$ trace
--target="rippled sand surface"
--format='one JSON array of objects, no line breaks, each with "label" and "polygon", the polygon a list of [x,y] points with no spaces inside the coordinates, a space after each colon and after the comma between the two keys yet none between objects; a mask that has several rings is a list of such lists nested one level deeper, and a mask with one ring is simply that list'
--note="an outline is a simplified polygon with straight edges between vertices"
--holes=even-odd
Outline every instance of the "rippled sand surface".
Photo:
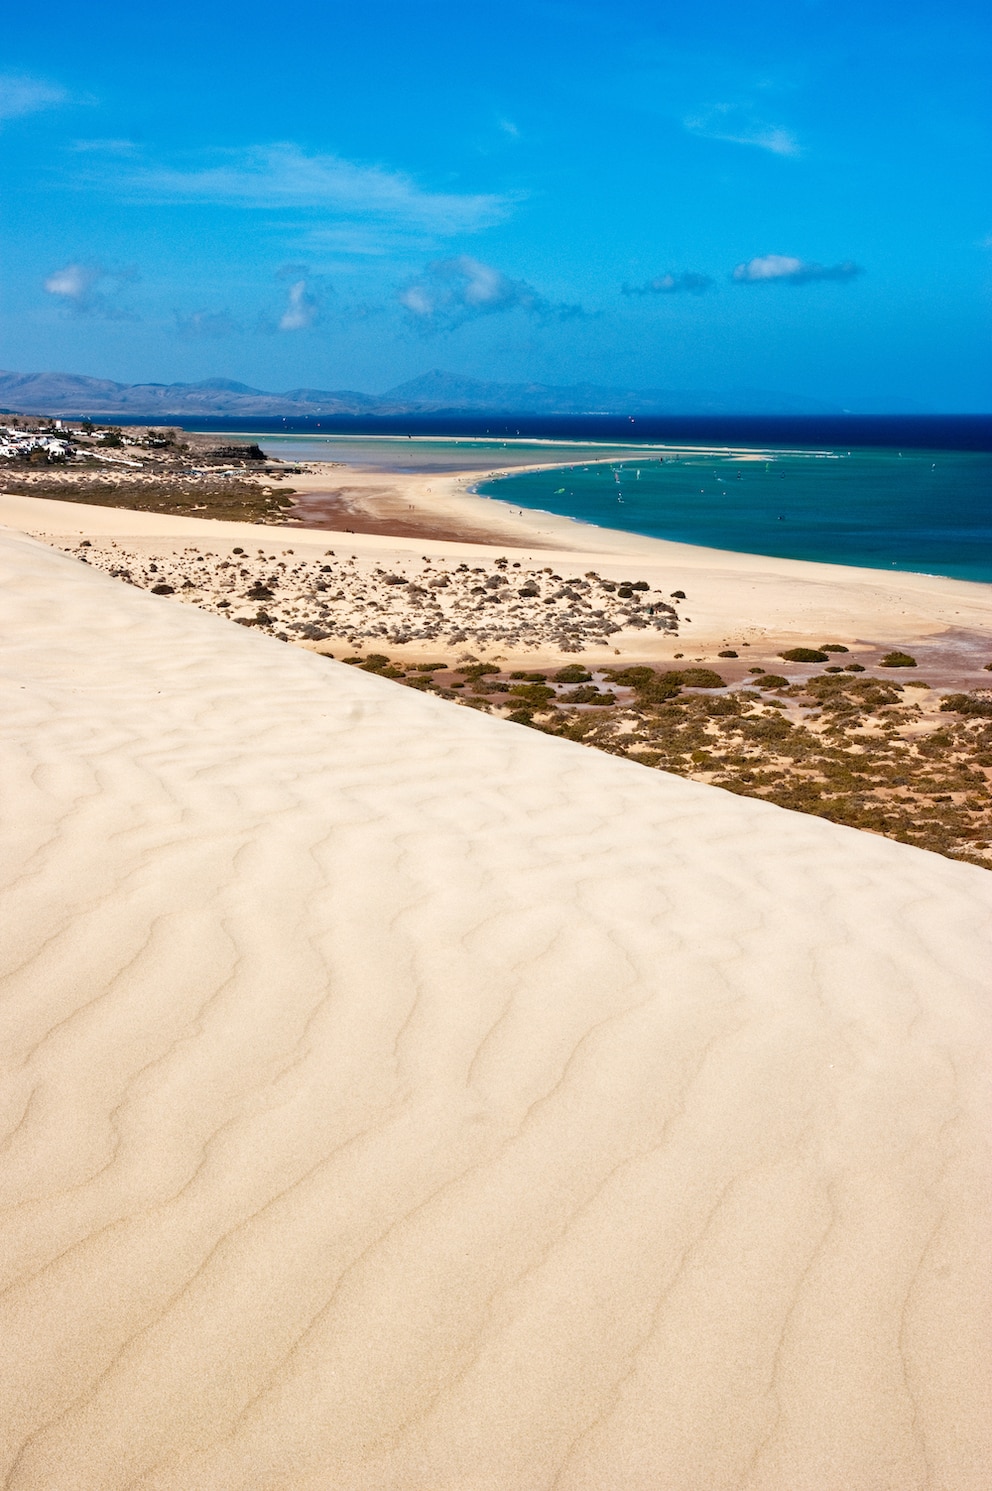
[{"label": "rippled sand surface", "polygon": [[0,1220],[0,1462],[8,1491],[788,1491],[985,1491],[991,1480],[988,1073],[992,878],[984,871],[638,767],[450,706],[123,585],[29,539],[0,533],[0,611],[4,635]]}]

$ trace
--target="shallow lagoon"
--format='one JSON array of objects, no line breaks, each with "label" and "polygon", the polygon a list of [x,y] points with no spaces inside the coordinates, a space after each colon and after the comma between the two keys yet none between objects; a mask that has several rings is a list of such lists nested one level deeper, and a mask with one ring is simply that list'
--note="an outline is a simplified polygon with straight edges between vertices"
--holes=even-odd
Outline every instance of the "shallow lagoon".
[{"label": "shallow lagoon", "polygon": [[478,492],[512,503],[644,535],[735,551],[887,569],[932,573],[992,583],[992,456],[982,452],[864,450],[687,450],[663,452],[646,450],[604,465],[576,464],[554,471],[526,472],[479,484]]},{"label": "shallow lagoon", "polygon": [[[434,436],[258,434],[264,449],[285,461],[330,461],[381,471],[511,473],[477,483],[481,495],[611,528],[721,549],[876,568],[939,574],[992,583],[992,454],[983,451],[707,447]],[[560,461],[550,470],[516,472],[513,468]]]}]

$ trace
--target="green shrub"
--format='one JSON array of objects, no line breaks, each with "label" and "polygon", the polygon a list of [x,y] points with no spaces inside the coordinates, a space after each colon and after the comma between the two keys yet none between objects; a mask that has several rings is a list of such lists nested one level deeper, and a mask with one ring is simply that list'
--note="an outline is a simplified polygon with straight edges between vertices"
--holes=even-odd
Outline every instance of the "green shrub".
[{"label": "green shrub", "polygon": [[848,653],[849,649],[845,646],[840,644],[822,644],[821,651],[829,653]]},{"label": "green shrub", "polygon": [[946,695],[941,702],[940,708],[942,712],[951,712],[974,716],[992,717],[992,699],[977,697],[973,694],[960,693]]},{"label": "green shrub", "polygon": [[735,716],[740,715],[742,702],[740,695],[733,694],[724,696],[709,697],[697,701],[708,717],[713,718]]},{"label": "green shrub", "polygon": [[652,668],[645,666],[630,666],[617,670],[607,670],[606,676],[612,681],[624,687],[629,687],[639,690],[650,686],[660,675]]},{"label": "green shrub", "polygon": [[472,682],[486,675],[498,674],[500,670],[498,666],[484,663],[475,663],[458,667],[455,671],[463,675]]},{"label": "green shrub", "polygon": [[826,652],[819,649],[799,647],[783,651],[779,655],[782,659],[793,662],[828,662],[828,656]]},{"label": "green shrub", "polygon": [[601,692],[594,686],[580,687],[571,690],[561,696],[561,702],[568,704],[580,704],[610,706],[616,703],[616,695],[610,691]]},{"label": "green shrub", "polygon": [[844,666],[844,671],[852,673],[861,673],[865,671],[865,668],[861,665],[857,663],[850,663]]},{"label": "green shrub", "polygon": [[711,669],[698,667],[692,667],[679,670],[670,670],[660,675],[662,681],[669,680],[691,688],[718,688],[725,687],[725,681],[720,674]]},{"label": "green shrub", "polygon": [[726,658],[733,659],[739,656],[735,650],[730,649],[726,649],[719,652],[718,655],[721,658]]},{"label": "green shrub", "polygon": [[917,666],[916,660],[904,652],[896,650],[888,653],[880,660],[879,666],[890,668],[913,667]]},{"label": "green shrub", "polygon": [[589,682],[592,677],[591,673],[580,664],[572,664],[559,669],[554,676],[554,681],[563,684],[577,684]]},{"label": "green shrub", "polygon": [[786,720],[777,715],[770,717],[764,717],[743,721],[740,728],[748,739],[759,742],[772,742],[782,740],[788,737],[794,727]]},{"label": "green shrub", "polygon": [[545,704],[555,698],[555,691],[544,684],[533,682],[528,682],[515,685],[510,690],[511,695],[522,700],[535,707]]}]

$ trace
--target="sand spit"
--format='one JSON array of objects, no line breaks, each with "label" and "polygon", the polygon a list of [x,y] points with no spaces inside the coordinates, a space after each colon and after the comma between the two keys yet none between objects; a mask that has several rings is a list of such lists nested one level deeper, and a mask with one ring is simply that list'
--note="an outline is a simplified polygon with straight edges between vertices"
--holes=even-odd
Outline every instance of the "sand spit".
[{"label": "sand spit", "polygon": [[319,1491],[741,1491],[984,1491],[990,1479],[987,1074],[992,880],[984,871],[653,772],[445,704],[122,584],[26,537],[0,534],[0,608],[4,624],[4,924],[2,1225],[4,1363],[0,1453],[9,1491]]},{"label": "sand spit", "polygon": [[572,577],[591,570],[616,583],[639,577],[666,600],[682,589],[689,603],[679,606],[679,637],[649,628],[609,639],[627,657],[671,659],[676,648],[691,657],[728,647],[820,643],[828,637],[847,644],[909,645],[953,635],[984,640],[981,666],[992,643],[992,586],[924,575],[880,571],[718,551],[585,526],[540,513],[514,517],[505,505],[464,492],[452,478],[421,493],[427,478],[396,475],[423,521],[461,530],[467,523],[483,530],[494,512],[503,514],[507,528],[490,534],[488,543],[358,533],[347,534],[134,511],[14,495],[0,495],[0,523],[54,541],[88,538],[95,544],[119,543],[150,557],[193,548],[227,558],[235,546],[283,559],[286,551],[313,558],[333,549],[337,558],[353,558],[362,570],[406,565],[411,576],[427,562],[492,566],[495,557]]}]

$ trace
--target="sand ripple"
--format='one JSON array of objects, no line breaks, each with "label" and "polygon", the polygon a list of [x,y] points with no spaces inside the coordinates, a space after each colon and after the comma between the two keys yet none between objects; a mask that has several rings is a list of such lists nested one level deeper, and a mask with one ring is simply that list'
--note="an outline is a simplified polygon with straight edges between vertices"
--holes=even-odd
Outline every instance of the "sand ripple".
[{"label": "sand ripple", "polygon": [[0,1135],[3,1378],[0,1459],[9,1491],[276,1491],[696,1491],[981,1490],[990,1480],[987,1108],[980,1084],[989,1048],[988,955],[992,884],[987,872],[618,761],[424,697],[114,582],[47,547],[0,535],[3,626],[4,931]]}]

